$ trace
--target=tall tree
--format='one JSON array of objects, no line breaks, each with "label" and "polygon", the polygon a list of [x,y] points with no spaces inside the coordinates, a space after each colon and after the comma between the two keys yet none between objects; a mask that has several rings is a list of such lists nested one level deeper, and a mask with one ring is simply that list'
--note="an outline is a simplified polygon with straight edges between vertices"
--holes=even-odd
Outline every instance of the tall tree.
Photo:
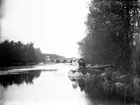
[{"label": "tall tree", "polygon": [[112,62],[119,66],[123,66],[126,70],[130,70],[131,69],[132,59],[133,39],[134,33],[138,32],[136,30],[139,26],[139,1],[137,0],[91,0],[89,7],[89,12],[87,18],[86,24],[87,28],[87,36],[79,43],[81,52],[85,58],[85,59],[89,59],[85,56],[90,55],[92,59],[91,62],[96,62],[97,59],[97,62],[110,63]]}]

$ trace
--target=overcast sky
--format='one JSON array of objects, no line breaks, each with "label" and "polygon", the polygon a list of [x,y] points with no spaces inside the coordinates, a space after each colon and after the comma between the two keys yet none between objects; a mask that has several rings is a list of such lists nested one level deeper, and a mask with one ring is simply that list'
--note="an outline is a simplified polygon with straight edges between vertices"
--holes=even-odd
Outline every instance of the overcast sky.
[{"label": "overcast sky", "polygon": [[1,19],[2,30],[2,34],[3,38],[17,41],[21,41],[25,43],[30,42],[34,42],[36,47],[40,47],[42,52],[49,53],[54,53],[66,56],[66,57],[77,56],[78,51],[78,47],[77,42],[81,40],[85,35],[85,28],[84,21],[85,21],[88,10],[87,5],[88,7],[88,0],[7,0],[5,3],[4,16],[2,20]]}]

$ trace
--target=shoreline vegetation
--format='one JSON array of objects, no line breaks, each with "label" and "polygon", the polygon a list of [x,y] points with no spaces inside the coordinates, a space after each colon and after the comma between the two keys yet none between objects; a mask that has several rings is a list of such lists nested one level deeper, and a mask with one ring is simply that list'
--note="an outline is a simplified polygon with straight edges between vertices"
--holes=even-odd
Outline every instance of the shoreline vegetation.
[{"label": "shoreline vegetation", "polygon": [[[130,105],[132,105],[140,103],[140,80],[138,76],[130,73],[123,73],[115,68],[95,69],[94,70],[93,66],[88,66],[85,70],[87,69],[87,74],[82,76],[81,73],[77,73],[80,71],[74,70],[73,69],[71,73],[70,71],[69,79],[74,82],[80,87],[81,91],[83,91],[91,98],[101,100],[121,101],[122,102],[127,104],[125,105],[129,105],[130,103],[134,103]],[[101,66],[103,65],[98,65]]]},{"label": "shoreline vegetation", "polygon": [[34,45],[34,43],[30,43],[24,44],[20,41],[17,42],[5,40],[4,42],[0,43],[0,67],[18,66],[33,65],[40,64],[38,63],[43,62],[45,61],[45,57],[44,55],[39,48],[35,48]]},{"label": "shoreline vegetation", "polygon": [[135,102],[140,103],[140,30],[139,32],[140,26],[140,1],[138,0],[90,0],[88,10],[89,8],[89,10],[85,24],[87,28],[86,32],[87,32],[85,37],[79,42],[78,43],[81,56],[82,56],[87,64],[93,64],[91,65],[100,64],[98,65],[110,64],[116,67],[115,71],[111,68],[110,72],[108,70],[103,73],[89,76],[86,80],[78,80],[81,81],[79,84],[84,87],[84,91],[91,96],[95,98],[99,96],[101,98],[110,99],[117,96],[118,101],[119,100],[123,100],[124,102],[131,101]]},{"label": "shoreline vegetation", "polygon": [[36,48],[34,47],[34,43],[29,43],[25,44],[20,41],[17,42],[6,40],[0,43],[0,71],[5,70],[7,70],[13,68],[28,67],[26,68],[31,67],[33,67],[40,64],[41,63],[43,64],[58,63],[62,62],[62,60],[67,59],[65,57],[54,54],[50,54],[42,53],[40,49],[41,48]]}]

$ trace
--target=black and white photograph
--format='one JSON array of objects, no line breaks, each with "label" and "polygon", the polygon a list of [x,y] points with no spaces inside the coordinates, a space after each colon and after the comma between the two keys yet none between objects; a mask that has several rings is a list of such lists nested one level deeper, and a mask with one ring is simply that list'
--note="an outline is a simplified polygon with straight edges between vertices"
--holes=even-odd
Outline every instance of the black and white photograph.
[{"label": "black and white photograph", "polygon": [[0,0],[0,105],[140,105],[140,0]]}]

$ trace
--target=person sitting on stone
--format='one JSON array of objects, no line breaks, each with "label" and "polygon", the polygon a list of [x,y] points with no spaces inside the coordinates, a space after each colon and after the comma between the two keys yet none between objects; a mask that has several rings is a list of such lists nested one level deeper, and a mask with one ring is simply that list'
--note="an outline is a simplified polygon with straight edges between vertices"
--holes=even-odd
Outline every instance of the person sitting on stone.
[{"label": "person sitting on stone", "polygon": [[79,68],[85,68],[85,63],[83,58],[81,58],[78,60]]},{"label": "person sitting on stone", "polygon": [[81,72],[84,74],[86,74],[85,67],[86,66],[83,58],[80,58],[78,61],[80,73]]}]

